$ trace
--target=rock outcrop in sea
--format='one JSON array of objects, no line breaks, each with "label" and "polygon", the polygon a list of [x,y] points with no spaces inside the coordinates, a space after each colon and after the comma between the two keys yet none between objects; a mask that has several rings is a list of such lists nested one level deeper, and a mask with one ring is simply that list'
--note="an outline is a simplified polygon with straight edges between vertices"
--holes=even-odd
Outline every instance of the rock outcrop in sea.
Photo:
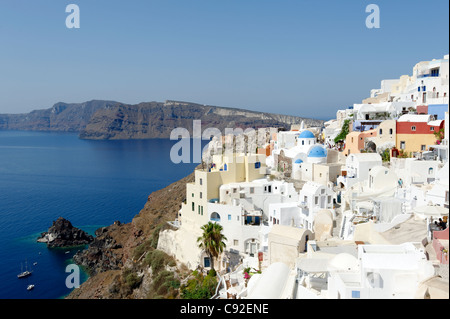
[{"label": "rock outcrop in sea", "polygon": [[89,244],[95,240],[93,236],[88,234],[84,231],[80,229],[73,226],[71,222],[61,217],[59,217],[52,225],[48,230],[48,231],[41,234],[37,241],[42,243],[46,243],[49,248],[59,248],[80,246]]}]

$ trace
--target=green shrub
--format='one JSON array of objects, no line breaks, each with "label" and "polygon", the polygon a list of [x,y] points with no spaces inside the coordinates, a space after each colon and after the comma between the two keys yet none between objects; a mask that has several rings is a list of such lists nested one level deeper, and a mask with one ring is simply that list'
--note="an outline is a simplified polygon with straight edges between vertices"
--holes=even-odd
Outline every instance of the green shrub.
[{"label": "green shrub", "polygon": [[138,259],[139,258],[146,252],[152,249],[152,242],[151,240],[147,240],[142,244],[138,246],[134,249],[133,256],[134,259]]},{"label": "green shrub", "polygon": [[186,285],[181,286],[181,298],[186,299],[210,299],[214,294],[218,283],[214,272],[214,276],[211,272],[206,276],[205,276],[197,271],[194,271],[191,276],[194,278],[189,279]]},{"label": "green shrub", "polygon": [[168,264],[172,264],[174,263],[173,259],[164,252],[159,250],[150,250],[152,251],[148,252],[144,260],[144,263],[151,267],[154,274],[158,272],[162,269]]},{"label": "green shrub", "polygon": [[130,269],[125,269],[123,273],[123,277],[126,284],[130,289],[134,289],[140,286],[141,282],[142,282],[142,278],[137,275],[136,272],[135,272]]}]

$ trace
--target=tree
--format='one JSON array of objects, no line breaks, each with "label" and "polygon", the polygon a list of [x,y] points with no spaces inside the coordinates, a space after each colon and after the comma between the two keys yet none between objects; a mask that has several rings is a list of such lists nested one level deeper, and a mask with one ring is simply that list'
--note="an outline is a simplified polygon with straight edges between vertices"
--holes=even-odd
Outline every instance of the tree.
[{"label": "tree", "polygon": [[335,143],[338,143],[343,140],[345,141],[346,137],[349,133],[349,127],[351,120],[352,119],[347,119],[345,120],[340,133],[336,136],[335,140],[334,138]]},{"label": "tree", "polygon": [[203,231],[202,237],[198,237],[197,241],[199,244],[199,248],[203,249],[210,258],[211,262],[211,268],[214,269],[214,258],[218,257],[220,253],[222,253],[226,245],[224,241],[228,239],[222,234],[223,227],[220,224],[209,222],[201,227]]}]

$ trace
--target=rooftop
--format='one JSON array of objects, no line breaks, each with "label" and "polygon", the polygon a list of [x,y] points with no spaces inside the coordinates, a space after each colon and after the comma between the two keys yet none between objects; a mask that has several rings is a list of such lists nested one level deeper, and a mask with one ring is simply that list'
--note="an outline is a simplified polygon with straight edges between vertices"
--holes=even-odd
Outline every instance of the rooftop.
[{"label": "rooftop", "polygon": [[398,122],[423,122],[427,123],[430,121],[431,117],[431,115],[427,114],[404,114],[406,115],[402,115],[397,121]]},{"label": "rooftop", "polygon": [[327,152],[323,146],[317,145],[318,146],[314,146],[310,151],[309,150],[308,157],[313,158],[320,158],[327,157]]}]

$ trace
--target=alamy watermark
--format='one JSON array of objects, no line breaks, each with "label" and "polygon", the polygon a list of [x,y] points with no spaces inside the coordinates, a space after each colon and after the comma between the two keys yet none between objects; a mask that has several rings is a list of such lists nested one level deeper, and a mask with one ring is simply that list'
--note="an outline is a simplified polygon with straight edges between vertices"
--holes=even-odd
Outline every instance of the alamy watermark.
[{"label": "alamy watermark", "polygon": [[80,9],[78,5],[74,4],[70,4],[66,6],[66,13],[70,13],[66,18],[65,24],[68,29],[74,29],[72,28],[79,29],[80,27]]},{"label": "alamy watermark", "polygon": [[74,264],[70,264],[66,267],[65,272],[67,273],[71,273],[66,277],[65,284],[68,289],[80,288],[80,267]]},{"label": "alamy watermark", "polygon": [[[225,128],[222,132],[219,128],[209,127],[202,131],[202,125],[201,120],[194,120],[192,127],[192,137],[189,130],[185,128],[175,128],[170,135],[170,140],[179,142],[175,143],[170,151],[170,158],[172,162],[176,164],[185,163],[210,163],[212,155],[222,155],[227,157],[231,163],[234,160],[237,162],[244,161],[243,157],[237,157],[234,159],[234,154],[254,155],[258,153],[258,149],[266,146],[270,139],[270,134],[276,130],[275,128],[262,128],[258,129],[250,128],[245,129],[241,128]],[[256,162],[259,160],[255,157],[249,157],[247,160]],[[202,141],[210,141],[207,145],[202,148]]]},{"label": "alamy watermark", "polygon": [[[68,29],[80,29],[80,7],[76,4],[70,4],[66,6],[65,12],[70,13],[66,18],[65,24]],[[370,29],[377,28],[375,29],[380,29],[380,7],[376,4],[368,4],[366,8],[365,12],[370,14],[366,19],[365,23],[367,28]]]},{"label": "alamy watermark", "polygon": [[366,26],[369,30],[374,28],[379,29],[380,27],[380,9],[378,5],[374,4],[369,4],[366,8],[366,13],[370,13],[370,14],[366,19]]}]

